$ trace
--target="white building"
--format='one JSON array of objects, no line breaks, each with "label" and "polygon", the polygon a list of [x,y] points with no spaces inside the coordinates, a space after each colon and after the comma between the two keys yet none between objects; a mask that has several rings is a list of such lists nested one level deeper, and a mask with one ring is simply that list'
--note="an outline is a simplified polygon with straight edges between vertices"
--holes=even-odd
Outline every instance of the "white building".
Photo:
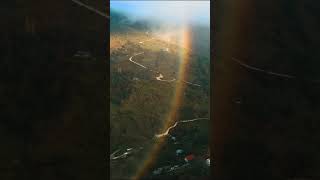
[{"label": "white building", "polygon": [[206,159],[206,162],[207,166],[210,166],[210,158]]}]

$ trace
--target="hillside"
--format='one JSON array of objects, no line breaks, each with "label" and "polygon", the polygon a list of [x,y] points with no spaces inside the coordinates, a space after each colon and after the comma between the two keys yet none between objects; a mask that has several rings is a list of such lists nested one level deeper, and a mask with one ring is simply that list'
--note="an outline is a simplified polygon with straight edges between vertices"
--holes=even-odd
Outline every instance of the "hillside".
[{"label": "hillside", "polygon": [[[143,165],[145,158],[147,158],[152,147],[156,143],[155,134],[161,133],[167,116],[172,109],[172,105],[176,84],[175,79],[179,79],[178,74],[181,60],[179,53],[183,47],[172,41],[168,43],[165,34],[170,34],[173,38],[176,32],[158,33],[157,31],[148,29],[148,22],[136,22],[126,21],[126,17],[115,13],[116,22],[111,15],[111,21],[113,24],[110,42],[111,53],[110,58],[110,64],[111,82],[110,86],[111,98],[111,119],[110,124],[111,128],[110,147],[112,153],[120,150],[123,154],[125,149],[132,148],[134,152],[131,156],[116,160],[111,160],[112,178],[129,177],[135,174],[139,168]],[[187,85],[183,93],[182,104],[178,111],[178,119],[175,121],[193,119],[199,117],[209,117],[209,58],[205,56],[201,56],[193,51],[189,50],[187,55],[190,60],[188,75],[186,81],[199,84],[199,86],[191,85]],[[177,134],[177,140],[184,142],[177,145],[168,138],[168,142],[163,147],[153,167],[151,167],[150,171],[163,166],[172,166],[180,161],[170,161],[171,156],[174,155],[176,148],[183,148],[187,152],[192,152],[200,156],[208,149],[208,134],[207,127],[208,120],[204,120],[186,125],[180,125],[169,133]],[[163,75],[163,81],[156,78],[159,74]],[[152,176],[152,171],[147,173]]]}]

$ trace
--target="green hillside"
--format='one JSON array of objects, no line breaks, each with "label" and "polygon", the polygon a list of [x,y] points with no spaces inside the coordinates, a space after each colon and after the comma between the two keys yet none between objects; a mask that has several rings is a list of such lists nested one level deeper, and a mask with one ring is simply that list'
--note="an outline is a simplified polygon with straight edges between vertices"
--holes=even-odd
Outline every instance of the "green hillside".
[{"label": "green hillside", "polygon": [[[154,136],[162,132],[163,125],[169,113],[172,109],[176,82],[163,82],[156,79],[158,75],[155,71],[161,72],[166,80],[177,79],[181,59],[178,53],[181,47],[174,45],[169,45],[169,51],[164,51],[168,44],[164,41],[160,39],[151,39],[152,35],[147,35],[148,27],[148,22],[138,22],[130,23],[123,14],[111,11],[111,28],[113,32],[111,39],[116,35],[119,45],[115,46],[110,56],[110,65],[111,82],[110,87],[111,103],[111,114],[110,125],[111,129],[110,144],[111,152],[121,149],[123,151],[128,148],[138,149],[143,146],[144,150],[140,150],[129,157],[117,160],[111,160],[112,177],[116,179],[122,177],[129,177],[134,174],[143,163],[149,152],[149,148],[156,143]],[[182,103],[178,110],[178,118],[176,121],[189,119],[193,119],[199,117],[209,117],[209,57],[193,50],[188,56],[190,63],[186,81],[199,84],[201,86],[187,85],[183,93]],[[164,166],[173,166],[177,163],[184,162],[181,156],[179,161],[173,161],[172,156],[175,156],[175,148],[182,148],[189,153],[194,153],[200,156],[207,153],[208,145],[208,120],[204,120],[188,124],[182,124],[170,132],[181,142],[177,145],[168,138],[168,140],[163,147],[155,164],[150,170]],[[137,63],[144,66],[144,68],[130,61],[130,57]],[[142,52],[144,53],[136,56],[134,55]],[[147,176],[152,175],[149,171]],[[207,46],[204,42],[203,46]],[[199,48],[197,44],[194,46]],[[182,170],[182,173],[187,171]]]}]

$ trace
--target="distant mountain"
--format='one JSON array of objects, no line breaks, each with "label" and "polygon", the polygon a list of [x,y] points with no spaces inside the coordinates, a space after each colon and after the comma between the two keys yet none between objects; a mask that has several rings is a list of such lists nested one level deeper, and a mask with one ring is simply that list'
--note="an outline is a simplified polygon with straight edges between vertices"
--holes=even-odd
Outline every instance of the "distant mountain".
[{"label": "distant mountain", "polygon": [[122,33],[130,31],[143,31],[151,28],[151,25],[152,23],[145,20],[132,20],[127,17],[130,16],[125,13],[112,9],[110,11],[111,22],[110,20],[110,33]]},{"label": "distant mountain", "polygon": [[110,31],[111,33],[118,32],[124,32],[128,30],[128,26],[130,25],[129,19],[126,16],[119,12],[114,10],[111,10],[110,13]]},{"label": "distant mountain", "polygon": [[[132,20],[128,17],[130,16],[124,12],[116,11],[118,10],[111,9],[110,12],[111,21],[110,22],[110,32],[111,34],[116,33],[137,32],[149,31],[149,30],[157,32],[157,30],[162,31],[166,29],[174,29],[174,27],[166,26],[156,21],[151,21],[143,19],[136,20]],[[209,58],[210,54],[210,30],[209,26],[191,25],[190,28],[191,32],[191,36],[192,48],[195,53]]]}]

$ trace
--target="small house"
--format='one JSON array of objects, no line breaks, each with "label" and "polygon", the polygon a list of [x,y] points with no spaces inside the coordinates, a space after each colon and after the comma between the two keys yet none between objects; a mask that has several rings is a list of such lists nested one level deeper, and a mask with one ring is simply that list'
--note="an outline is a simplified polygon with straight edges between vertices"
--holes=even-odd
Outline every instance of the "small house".
[{"label": "small house", "polygon": [[159,168],[153,171],[154,176],[155,175],[158,175],[162,173],[163,169],[164,168]]},{"label": "small house", "polygon": [[210,158],[207,158],[206,161],[206,165],[209,166],[210,166]]},{"label": "small house", "polygon": [[176,137],[172,136],[171,137],[171,138],[174,142],[176,139]]},{"label": "small house", "polygon": [[182,149],[178,149],[177,148],[176,153],[177,156],[182,154],[183,152],[183,150]]},{"label": "small house", "polygon": [[189,162],[195,159],[195,156],[192,154],[189,155],[184,158],[185,162]]}]

